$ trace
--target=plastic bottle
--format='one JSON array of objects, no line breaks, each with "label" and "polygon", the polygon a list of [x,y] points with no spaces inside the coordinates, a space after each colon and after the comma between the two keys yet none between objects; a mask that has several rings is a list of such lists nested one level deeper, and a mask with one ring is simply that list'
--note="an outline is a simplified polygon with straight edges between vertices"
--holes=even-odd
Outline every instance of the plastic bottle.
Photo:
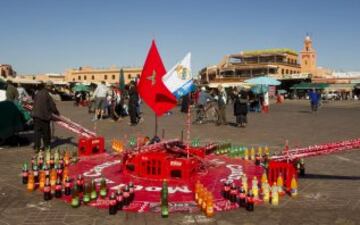
[{"label": "plastic bottle", "polygon": [[51,187],[49,178],[46,178],[45,185],[43,191],[44,196],[44,200],[47,201],[51,200]]},{"label": "plastic bottle", "polygon": [[69,177],[67,176],[66,175],[65,182],[65,189],[64,194],[67,196],[71,195],[71,182]]},{"label": "plastic bottle", "polygon": [[91,200],[96,200],[98,196],[96,184],[96,183],[92,178],[91,183],[91,192],[90,196]]},{"label": "plastic bottle", "polygon": [[104,198],[102,199],[106,198],[108,190],[107,191],[107,186],[105,178],[102,178],[100,184],[100,193],[99,193],[101,198]]},{"label": "plastic bottle", "polygon": [[116,192],[116,193],[117,209],[120,210],[124,209],[123,208],[124,203],[123,198],[123,194],[121,188],[119,188]]},{"label": "plastic bottle", "polygon": [[229,199],[232,203],[236,203],[237,193],[238,195],[238,189],[235,184],[236,183],[232,183],[231,186],[229,194]]},{"label": "plastic bottle", "polygon": [[205,213],[207,217],[213,217],[214,215],[213,200],[213,196],[211,193],[208,197],[206,206],[206,210]]},{"label": "plastic bottle", "polygon": [[117,204],[116,197],[114,192],[113,191],[110,195],[109,200],[109,215],[114,215],[116,214],[118,209],[117,208]]},{"label": "plastic bottle", "polygon": [[163,183],[161,191],[161,217],[163,218],[167,218],[169,215],[168,198],[168,187],[166,179],[162,181],[164,182]]},{"label": "plastic bottle", "polygon": [[80,205],[80,200],[78,188],[76,182],[74,182],[74,186],[72,190],[71,206],[74,208],[78,208]]},{"label": "plastic bottle", "polygon": [[291,183],[290,187],[291,185],[290,193],[291,197],[296,197],[298,194],[298,187],[297,182],[294,174],[291,181]]},{"label": "plastic bottle", "polygon": [[254,211],[254,196],[252,192],[253,191],[249,191],[249,192],[246,199],[246,207],[247,211]]},{"label": "plastic bottle", "polygon": [[58,177],[56,182],[55,189],[55,197],[57,198],[61,198],[62,196],[62,183],[60,177]]},{"label": "plastic bottle", "polygon": [[242,179],[241,177],[242,182],[242,186],[245,192],[246,195],[248,191],[248,180],[246,174],[243,174]]},{"label": "plastic bottle", "polygon": [[250,151],[250,158],[251,160],[255,160],[255,150],[253,146]]},{"label": "plastic bottle", "polygon": [[253,197],[254,199],[258,199],[259,198],[259,194],[258,181],[256,176],[254,176],[252,182],[252,191]]},{"label": "plastic bottle", "polygon": [[237,200],[239,207],[245,207],[246,205],[246,194],[244,189],[242,185],[239,189],[238,194]]},{"label": "plastic bottle", "polygon": [[29,172],[27,163],[25,163],[23,164],[22,173],[22,182],[23,184],[27,184],[28,182],[28,180]]},{"label": "plastic bottle", "polygon": [[279,198],[278,187],[274,181],[273,187],[272,185],[271,190],[271,204],[277,206],[279,203]]},{"label": "plastic bottle", "polygon": [[84,192],[84,184],[85,184],[83,176],[80,174],[79,174],[76,181],[78,189],[78,191],[81,192],[79,193]]},{"label": "plastic bottle", "polygon": [[84,187],[83,200],[84,204],[88,204],[91,200],[91,185],[89,183],[85,183]]},{"label": "plastic bottle", "polygon": [[32,172],[30,170],[28,177],[27,190],[30,192],[32,192],[35,188],[34,176]]},{"label": "plastic bottle", "polygon": [[284,195],[285,191],[284,193],[284,185],[283,178],[281,173],[279,173],[279,175],[277,179],[277,183],[278,191],[279,195]]}]

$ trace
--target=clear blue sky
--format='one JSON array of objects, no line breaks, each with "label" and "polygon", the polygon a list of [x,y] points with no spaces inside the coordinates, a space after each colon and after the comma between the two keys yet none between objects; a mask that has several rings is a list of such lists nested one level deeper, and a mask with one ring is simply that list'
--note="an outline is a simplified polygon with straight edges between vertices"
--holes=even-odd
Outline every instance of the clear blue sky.
[{"label": "clear blue sky", "polygon": [[167,70],[190,50],[192,54],[193,70],[197,71],[205,66],[218,63],[224,55],[247,50],[270,48],[291,48],[298,51],[302,49],[304,37],[308,31],[312,36],[314,46],[318,53],[318,65],[342,70],[360,70],[360,0],[354,0],[303,0],[299,1],[281,0],[232,1],[172,0],[146,0],[142,1],[100,0],[0,0],[0,63],[12,64],[19,74],[50,72],[63,72],[68,68],[90,65],[95,67],[122,66],[142,66],[152,39],[155,38],[161,55]]}]

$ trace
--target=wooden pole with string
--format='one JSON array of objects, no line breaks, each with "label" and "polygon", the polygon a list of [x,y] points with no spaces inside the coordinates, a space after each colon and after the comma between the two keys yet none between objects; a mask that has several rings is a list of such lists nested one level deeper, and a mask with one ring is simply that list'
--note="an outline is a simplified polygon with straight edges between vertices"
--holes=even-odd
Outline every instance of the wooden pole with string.
[{"label": "wooden pole with string", "polygon": [[190,142],[191,126],[191,106],[190,108],[191,104],[191,92],[187,95],[189,96],[188,99],[189,103],[188,101],[187,119],[187,127],[186,131],[187,135],[186,142],[187,142],[186,144],[187,158],[189,158],[190,152]]}]

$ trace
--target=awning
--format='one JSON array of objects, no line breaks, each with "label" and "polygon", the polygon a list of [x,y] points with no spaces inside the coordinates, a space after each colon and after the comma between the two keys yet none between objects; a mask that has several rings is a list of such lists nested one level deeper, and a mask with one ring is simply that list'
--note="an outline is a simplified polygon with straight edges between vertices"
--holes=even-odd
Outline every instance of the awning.
[{"label": "awning", "polygon": [[293,85],[290,89],[295,90],[304,90],[315,89],[322,90],[329,86],[329,84],[321,83],[301,83]]},{"label": "awning", "polygon": [[216,88],[220,85],[225,88],[230,87],[240,87],[238,86],[243,87],[249,89],[250,89],[252,85],[242,82],[212,82],[207,85],[211,88]]},{"label": "awning", "polygon": [[355,84],[333,84],[329,85],[326,89],[325,87],[325,91],[330,92],[343,91],[347,92],[351,92],[354,88]]}]

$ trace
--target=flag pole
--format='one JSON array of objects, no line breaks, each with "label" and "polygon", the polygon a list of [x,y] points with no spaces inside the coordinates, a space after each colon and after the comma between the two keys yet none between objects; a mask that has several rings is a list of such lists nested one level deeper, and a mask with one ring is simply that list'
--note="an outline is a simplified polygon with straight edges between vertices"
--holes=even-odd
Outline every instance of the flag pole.
[{"label": "flag pole", "polygon": [[190,140],[191,124],[191,106],[190,108],[191,104],[191,92],[187,95],[189,95],[188,99],[189,103],[188,101],[187,123],[187,143],[186,147],[187,153],[187,158],[189,158],[190,152],[189,153],[190,149]]},{"label": "flag pole", "polygon": [[155,116],[155,132],[154,137],[157,136],[158,132],[158,118],[156,114],[154,114]]}]

